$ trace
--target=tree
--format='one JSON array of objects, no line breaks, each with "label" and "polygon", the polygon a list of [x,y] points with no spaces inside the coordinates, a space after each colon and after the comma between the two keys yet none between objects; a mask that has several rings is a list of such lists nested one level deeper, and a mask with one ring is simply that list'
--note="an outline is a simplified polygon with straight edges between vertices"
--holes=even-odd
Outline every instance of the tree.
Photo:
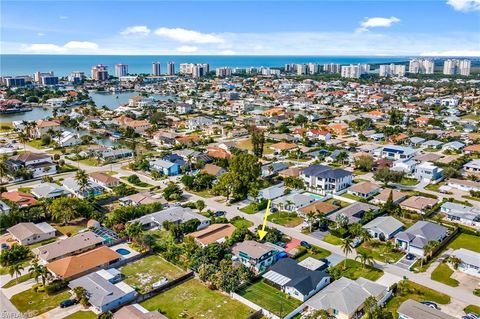
[{"label": "tree", "polygon": [[363,267],[364,269],[367,264],[371,266],[373,266],[374,262],[374,259],[369,255],[365,252],[359,252],[355,258],[355,260],[359,259],[362,264],[362,269]]},{"label": "tree", "polygon": [[50,135],[46,134],[43,134],[41,137],[41,142],[42,146],[46,146],[50,144],[52,140]]},{"label": "tree", "polygon": [[85,289],[83,287],[79,286],[73,289],[73,291],[76,297],[76,299],[79,303],[85,307],[88,306],[89,303],[87,293]]},{"label": "tree", "polygon": [[205,207],[206,206],[204,201],[202,200],[197,200],[195,204],[196,208],[199,210],[200,214]]},{"label": "tree", "polygon": [[251,135],[251,140],[253,149],[253,153],[258,157],[262,157],[263,153],[265,138],[264,131],[262,130],[257,129],[253,129]]},{"label": "tree", "polygon": [[179,186],[173,182],[169,182],[169,183],[165,189],[163,191],[163,195],[166,200],[179,200],[181,197],[183,193]]},{"label": "tree", "polygon": [[90,184],[88,175],[85,170],[81,170],[81,169],[77,171],[75,175],[75,179],[79,187],[80,192],[83,194],[88,190]]},{"label": "tree", "polygon": [[126,233],[130,240],[132,240],[136,242],[138,242],[138,239],[143,232],[144,231],[143,228],[142,224],[139,222],[133,222],[135,223],[130,223],[126,225]]},{"label": "tree", "polygon": [[448,260],[452,265],[455,270],[457,270],[459,266],[462,262],[462,260],[461,259],[457,257],[452,255],[452,256],[449,257]]},{"label": "tree", "polygon": [[8,268],[8,272],[11,277],[15,276],[16,281],[18,284],[18,276],[20,276],[22,271],[24,270],[21,263],[17,263],[10,265]]},{"label": "tree", "polygon": [[358,156],[355,160],[355,167],[360,170],[364,172],[369,172],[372,170],[374,162],[373,157],[369,155],[360,155],[362,156]]},{"label": "tree", "polygon": [[47,280],[48,280],[53,276],[50,272],[45,266],[41,265],[35,260],[36,261],[32,262],[31,266],[28,271],[38,284],[38,281],[39,277],[41,281],[43,286],[45,286]]},{"label": "tree", "polygon": [[3,182],[3,177],[7,175],[9,172],[8,165],[7,167],[6,161],[8,158],[5,154],[1,156],[0,161],[0,184],[4,183]]},{"label": "tree", "polygon": [[64,225],[68,224],[72,220],[78,217],[87,217],[91,212],[91,208],[82,200],[78,198],[72,197],[61,197],[55,199],[48,205],[48,209],[50,212],[53,219],[59,221],[63,221]]},{"label": "tree", "polygon": [[423,267],[423,264],[424,260],[430,257],[434,250],[438,245],[439,244],[438,241],[431,240],[427,242],[427,243],[424,247],[424,256],[425,257],[421,258],[421,267]]},{"label": "tree", "polygon": [[303,180],[297,177],[286,177],[284,180],[285,186],[289,188],[298,189],[303,189],[305,188]]},{"label": "tree", "polygon": [[400,183],[404,176],[404,172],[390,170],[387,166],[376,171],[373,177],[375,180],[383,182],[386,187],[390,182],[395,183]]},{"label": "tree", "polygon": [[346,262],[349,254],[353,251],[352,246],[352,240],[348,237],[342,240],[341,248],[344,253],[346,258],[344,261],[344,263],[343,268],[346,269]]}]

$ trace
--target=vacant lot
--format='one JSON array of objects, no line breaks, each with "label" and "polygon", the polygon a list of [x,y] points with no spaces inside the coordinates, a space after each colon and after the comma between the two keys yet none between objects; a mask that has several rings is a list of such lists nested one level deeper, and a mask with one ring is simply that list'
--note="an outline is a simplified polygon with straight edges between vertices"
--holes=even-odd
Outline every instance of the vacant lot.
[{"label": "vacant lot", "polygon": [[342,243],[342,239],[331,234],[327,234],[322,240],[333,245],[341,245]]},{"label": "vacant lot", "polygon": [[383,262],[387,262],[392,263],[397,261],[405,254],[394,247],[390,248],[383,242],[374,240],[367,243],[363,242],[361,246],[357,248],[357,252],[364,252],[376,260]]},{"label": "vacant lot", "polygon": [[363,277],[370,280],[375,281],[383,275],[383,271],[367,265],[363,266],[360,262],[350,259],[346,259],[346,268],[344,268],[345,262],[343,261],[334,267],[341,270],[342,276],[349,278],[354,280],[360,278],[358,277]]},{"label": "vacant lot", "polygon": [[451,242],[448,246],[448,248],[456,249],[463,248],[474,251],[480,253],[480,237],[478,236],[468,234],[464,234],[462,233]]},{"label": "vacant lot", "polygon": [[224,319],[247,318],[250,314],[254,313],[254,310],[227,296],[217,291],[213,291],[204,286],[201,282],[195,279],[191,279],[184,283],[142,302],[141,305],[151,311],[157,310],[164,314],[170,318],[195,318]]},{"label": "vacant lot", "polygon": [[297,261],[300,262],[309,257],[311,257],[319,260],[327,257],[332,254],[331,253],[331,252],[327,250],[316,246],[312,246],[312,248],[308,249],[305,248],[307,252],[297,258]]},{"label": "vacant lot", "polygon": [[287,227],[295,227],[299,225],[303,222],[304,218],[300,217],[295,213],[282,211],[282,212],[273,213],[267,217],[268,221]]},{"label": "vacant lot", "polygon": [[292,311],[300,305],[300,301],[289,296],[277,289],[267,284],[264,279],[263,279],[244,288],[237,293],[243,297],[253,302],[263,308],[264,308],[280,317],[284,316]]},{"label": "vacant lot", "polygon": [[[249,139],[245,139],[247,140],[244,140],[237,142],[237,146],[239,149],[246,150],[250,151],[253,150],[253,146],[251,140]],[[264,143],[263,152],[265,154],[272,154],[273,152],[274,151],[270,149],[270,147],[273,143],[266,142]]]}]

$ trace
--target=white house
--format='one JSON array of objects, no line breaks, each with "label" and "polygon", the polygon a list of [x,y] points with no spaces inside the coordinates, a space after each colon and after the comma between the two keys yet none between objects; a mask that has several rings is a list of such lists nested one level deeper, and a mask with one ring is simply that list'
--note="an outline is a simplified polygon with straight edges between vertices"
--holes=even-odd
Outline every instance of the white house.
[{"label": "white house", "polygon": [[460,265],[459,265],[458,269],[464,272],[475,276],[480,277],[480,253],[469,250],[462,248],[453,251],[452,255],[460,259],[461,261]]}]

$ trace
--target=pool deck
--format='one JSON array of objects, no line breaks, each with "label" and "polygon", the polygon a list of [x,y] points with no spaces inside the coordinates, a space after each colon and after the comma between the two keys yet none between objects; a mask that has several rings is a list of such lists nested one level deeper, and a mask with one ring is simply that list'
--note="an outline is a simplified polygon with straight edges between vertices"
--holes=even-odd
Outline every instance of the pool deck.
[{"label": "pool deck", "polygon": [[121,255],[121,259],[129,259],[136,256],[141,254],[130,247],[129,247],[127,243],[122,243],[109,247],[109,248],[115,251],[119,249],[124,249],[130,251],[130,254],[126,255],[119,254]]}]

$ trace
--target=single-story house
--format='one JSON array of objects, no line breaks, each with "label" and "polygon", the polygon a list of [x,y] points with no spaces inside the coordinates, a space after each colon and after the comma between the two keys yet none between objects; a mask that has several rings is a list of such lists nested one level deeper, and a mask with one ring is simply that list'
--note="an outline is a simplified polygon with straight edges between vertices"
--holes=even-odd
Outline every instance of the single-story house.
[{"label": "single-story house", "polygon": [[236,227],[230,224],[212,224],[201,230],[191,233],[187,235],[195,239],[195,241],[203,247],[215,242],[219,243],[223,242],[234,233]]},{"label": "single-story house", "polygon": [[382,216],[374,219],[363,226],[363,228],[367,230],[374,239],[387,240],[393,238],[395,234],[396,234],[402,230],[404,226],[404,224],[393,217],[389,216]]},{"label": "single-story house", "polygon": [[100,195],[104,193],[104,188],[100,185],[96,183],[91,180],[88,181],[88,185],[85,189],[81,189],[80,185],[79,185],[77,180],[73,177],[68,177],[63,180],[62,184],[65,189],[76,196],[80,198],[94,197]]},{"label": "single-story house", "polygon": [[272,163],[264,165],[261,168],[261,176],[264,177],[268,177],[280,172],[288,168],[288,165],[285,164],[280,162],[274,162],[276,163]]},{"label": "single-story house", "polygon": [[168,202],[163,198],[161,194],[158,194],[153,192],[147,191],[143,191],[145,192],[142,192],[123,197],[119,199],[120,204],[127,206],[131,205],[136,206],[144,204],[148,204],[157,203],[167,204]]},{"label": "single-story house", "polygon": [[137,303],[124,306],[114,313],[112,319],[169,319],[157,310],[149,311]]},{"label": "single-story house", "polygon": [[397,310],[398,316],[399,319],[455,319],[456,317],[447,314],[439,310],[411,299],[408,299],[401,304]]},{"label": "single-story house", "polygon": [[381,188],[380,187],[380,186],[374,183],[368,182],[360,182],[362,183],[358,183],[351,186],[347,189],[347,193],[359,197],[367,199],[379,193]]},{"label": "single-story house", "polygon": [[453,188],[465,191],[472,191],[470,190],[476,191],[480,191],[480,182],[478,182],[467,180],[463,180],[450,178],[448,181],[448,186],[449,186]]},{"label": "single-story house", "polygon": [[347,217],[349,221],[349,224],[353,223],[360,222],[366,212],[371,211],[375,212],[379,209],[377,206],[366,203],[360,202],[356,202],[339,210],[328,216],[327,218],[332,221],[335,221],[338,215],[342,215]]},{"label": "single-story house", "polygon": [[440,208],[441,213],[446,214],[446,218],[454,222],[461,223],[467,225],[476,227],[480,226],[480,209],[473,207],[463,205],[452,202],[444,202]]},{"label": "single-story house", "polygon": [[400,208],[416,212],[420,214],[424,214],[426,210],[430,209],[434,206],[439,202],[438,199],[430,198],[422,196],[412,196],[400,203]]},{"label": "single-story house", "polygon": [[340,207],[330,203],[328,202],[316,201],[311,204],[303,207],[298,210],[298,214],[305,216],[309,213],[312,213],[324,215],[328,215],[334,212],[340,208]]},{"label": "single-story house", "polygon": [[305,301],[329,284],[331,277],[326,271],[314,271],[306,268],[300,265],[294,260],[290,258],[283,258],[273,265],[262,277],[273,284],[274,286],[278,286],[281,290],[290,296],[301,301]]},{"label": "single-story house", "polygon": [[464,272],[475,276],[480,277],[480,253],[469,250],[462,248],[455,250],[451,255],[460,258],[461,262],[458,269]]},{"label": "single-story house", "polygon": [[214,164],[206,164],[201,171],[202,173],[206,173],[207,174],[212,175],[218,178],[219,177],[227,172],[223,167],[218,166]]},{"label": "single-story house", "polygon": [[69,193],[62,187],[55,183],[45,182],[40,184],[39,184],[33,188],[30,192],[38,199],[43,198],[56,198],[64,195]]},{"label": "single-story house", "polygon": [[99,172],[94,172],[89,174],[89,178],[95,183],[98,184],[103,187],[107,188],[111,188],[119,186],[121,182],[120,181],[119,179],[115,177],[105,173]]},{"label": "single-story house", "polygon": [[237,243],[232,246],[232,253],[234,256],[234,260],[238,261],[245,265],[245,266],[250,267],[256,272],[260,272],[266,269],[277,261],[277,254],[282,251],[283,251],[282,247],[273,244],[268,242],[262,243],[250,240],[245,240],[245,241]]},{"label": "single-story house", "polygon": [[267,188],[261,189],[258,194],[256,198],[256,201],[260,201],[264,199],[269,200],[273,200],[277,198],[281,197],[285,195],[286,189],[284,185],[284,183],[278,183],[280,184],[273,185]]},{"label": "single-story house", "polygon": [[168,221],[169,222],[177,224],[181,224],[190,220],[196,219],[200,221],[200,223],[196,230],[200,230],[210,225],[211,220],[208,218],[195,212],[191,208],[185,207],[171,207],[164,210],[149,214],[133,220],[130,222],[139,222],[143,227],[148,229],[156,227],[163,228],[163,223]]},{"label": "single-story house", "polygon": [[436,241],[440,242],[444,240],[448,233],[448,229],[445,227],[431,222],[425,221],[417,221],[416,223],[406,230],[398,233],[394,236],[397,246],[405,251],[424,258],[424,248],[426,244],[430,241]]},{"label": "single-story house", "polygon": [[293,193],[275,199],[271,202],[272,207],[278,208],[280,210],[285,210],[290,212],[294,212],[301,208],[306,206],[316,201],[316,199],[309,195]]},{"label": "single-story house", "polygon": [[30,245],[39,242],[54,238],[57,230],[47,223],[43,222],[35,224],[30,222],[25,222],[23,223],[19,223],[13,226],[8,228],[7,231],[20,245]]},{"label": "single-story house", "polygon": [[371,201],[373,204],[383,204],[387,202],[391,194],[392,200],[394,203],[398,203],[405,199],[407,195],[398,190],[394,189],[384,188],[379,194],[374,197]]},{"label": "single-story house", "polygon": [[20,208],[29,206],[37,203],[37,201],[33,195],[31,194],[21,192],[17,191],[10,191],[6,192],[0,193],[0,198],[6,200],[8,200],[14,203],[20,207]]}]

